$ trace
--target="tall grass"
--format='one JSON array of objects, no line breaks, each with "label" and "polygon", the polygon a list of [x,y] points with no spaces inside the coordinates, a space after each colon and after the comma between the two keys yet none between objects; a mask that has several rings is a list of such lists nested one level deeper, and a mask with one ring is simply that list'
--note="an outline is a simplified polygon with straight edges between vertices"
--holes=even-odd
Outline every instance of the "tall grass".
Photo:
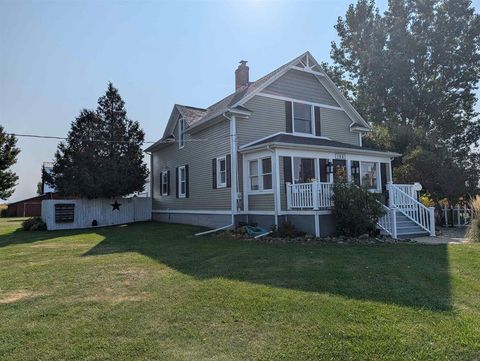
[{"label": "tall grass", "polygon": [[470,200],[470,205],[475,211],[476,215],[474,219],[472,221],[469,229],[467,233],[467,238],[471,241],[476,242],[480,242],[480,195],[477,195]]}]

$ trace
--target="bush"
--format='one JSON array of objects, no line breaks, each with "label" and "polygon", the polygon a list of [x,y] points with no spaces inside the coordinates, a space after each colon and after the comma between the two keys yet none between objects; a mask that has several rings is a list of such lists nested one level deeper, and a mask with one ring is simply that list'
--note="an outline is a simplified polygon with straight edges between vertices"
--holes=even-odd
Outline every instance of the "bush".
[{"label": "bush", "polygon": [[40,231],[47,230],[47,226],[46,225],[42,220],[41,218],[37,217],[33,218],[30,218],[22,222],[22,229],[26,231]]},{"label": "bush", "polygon": [[287,220],[281,223],[277,230],[273,230],[277,237],[286,238],[293,238],[303,236],[305,233],[298,230],[296,228],[292,222]]},{"label": "bush", "polygon": [[336,222],[337,233],[341,235],[350,236],[358,236],[367,233],[373,235],[376,229],[376,223],[385,213],[381,204],[376,199],[375,195],[370,192],[365,188],[361,188],[352,183],[342,182],[334,183],[334,206],[332,214]]}]

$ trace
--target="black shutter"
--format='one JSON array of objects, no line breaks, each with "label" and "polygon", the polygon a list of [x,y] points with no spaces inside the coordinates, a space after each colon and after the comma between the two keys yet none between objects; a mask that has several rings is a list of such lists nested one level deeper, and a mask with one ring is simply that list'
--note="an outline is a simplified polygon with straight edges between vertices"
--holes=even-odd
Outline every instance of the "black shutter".
[{"label": "black shutter", "polygon": [[227,155],[226,156],[226,185],[229,189],[231,186],[231,155],[229,154]]},{"label": "black shutter", "polygon": [[215,157],[213,160],[212,158],[212,188],[215,189],[217,188],[217,175],[216,177],[217,169],[217,162]]},{"label": "black shutter", "polygon": [[160,196],[164,195],[163,194],[163,172],[160,172]]},{"label": "black shutter", "polygon": [[167,174],[167,195],[170,195],[170,172],[168,169]]},{"label": "black shutter", "polygon": [[320,182],[327,182],[327,169],[326,171],[327,163],[327,159],[319,159],[319,168],[320,178]]},{"label": "black shutter", "polygon": [[189,168],[188,164],[186,165],[185,166],[185,197],[188,198],[189,198]]},{"label": "black shutter", "polygon": [[286,184],[287,182],[292,183],[292,170],[291,157],[283,157],[284,173],[285,191],[286,189]]},{"label": "black shutter", "polygon": [[175,170],[176,178],[175,176],[176,181],[175,184],[176,194],[176,198],[179,198],[179,169],[180,168],[176,167],[176,172]]},{"label": "black shutter", "polygon": [[320,112],[320,107],[316,106],[314,107],[315,125],[315,135],[317,136],[321,136],[321,131]]},{"label": "black shutter", "polygon": [[287,133],[291,133],[293,132],[292,115],[292,102],[288,101],[286,101],[285,104],[286,123],[286,131]]}]

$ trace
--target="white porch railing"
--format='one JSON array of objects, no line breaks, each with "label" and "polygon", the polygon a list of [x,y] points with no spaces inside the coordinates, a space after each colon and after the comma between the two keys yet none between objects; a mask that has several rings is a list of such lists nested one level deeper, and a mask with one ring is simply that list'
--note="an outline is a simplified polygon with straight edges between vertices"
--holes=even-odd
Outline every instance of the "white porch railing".
[{"label": "white porch railing", "polygon": [[312,209],[317,210],[323,208],[331,208],[333,205],[332,195],[333,197],[333,184],[324,182],[313,181],[312,183],[298,183],[296,184],[286,183],[287,187],[287,207],[289,210],[294,209]]},{"label": "white porch railing", "polygon": [[390,183],[386,185],[389,193],[389,200],[390,208],[395,208],[411,220],[430,233],[431,236],[435,236],[435,227],[434,208],[425,206],[411,195],[403,190],[402,187],[395,184]]}]

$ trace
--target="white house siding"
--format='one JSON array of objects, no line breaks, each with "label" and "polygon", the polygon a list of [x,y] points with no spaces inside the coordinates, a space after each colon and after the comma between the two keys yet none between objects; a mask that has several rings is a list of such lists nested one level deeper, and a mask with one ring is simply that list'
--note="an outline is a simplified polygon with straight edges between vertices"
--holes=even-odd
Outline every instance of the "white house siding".
[{"label": "white house siding", "polygon": [[291,70],[263,90],[264,93],[287,97],[300,100],[334,106],[338,106],[338,104],[322,84],[317,80],[313,74],[308,73],[295,70]]},{"label": "white house siding", "polygon": [[259,96],[255,96],[243,105],[253,112],[248,119],[241,119],[237,121],[237,131],[239,146],[243,145],[264,137],[280,132],[286,132],[285,102],[280,100]]},{"label": "white house siding", "polygon": [[352,122],[344,111],[326,108],[321,108],[320,111],[321,126],[321,130],[322,136],[328,137],[333,140],[349,144],[359,145],[359,137],[358,133],[350,131],[350,126]]},{"label": "white house siding", "polygon": [[273,211],[274,209],[274,197],[273,193],[269,193],[271,194],[252,194],[248,195],[248,207],[249,211]]},{"label": "white house siding", "polygon": [[[174,143],[161,150],[153,152],[153,171],[154,176],[153,193],[153,210],[231,210],[231,188],[212,189],[212,158],[223,156],[230,153],[230,124],[226,120],[193,135],[193,139],[199,139],[203,141],[185,142],[184,148],[178,149],[178,143]],[[187,164],[189,165],[189,198],[176,198],[175,183],[175,168]],[[170,196],[160,196],[160,174],[167,166],[170,171]],[[177,126],[174,132],[177,136]]]}]

